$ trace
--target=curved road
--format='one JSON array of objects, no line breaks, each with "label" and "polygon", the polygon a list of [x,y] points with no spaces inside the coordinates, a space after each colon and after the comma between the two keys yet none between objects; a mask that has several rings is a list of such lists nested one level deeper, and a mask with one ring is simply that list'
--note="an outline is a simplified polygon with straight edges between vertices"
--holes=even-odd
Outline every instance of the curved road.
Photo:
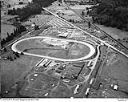
[{"label": "curved road", "polygon": [[76,40],[62,39],[49,37],[44,36],[46,37],[40,36],[36,36],[38,37],[33,37],[22,39],[18,41],[12,45],[12,50],[15,52],[21,53],[23,51],[21,51],[16,48],[17,44],[23,41],[33,39],[37,39],[41,38],[52,39],[63,40],[69,42],[73,42],[82,44],[88,46],[90,50],[89,54],[83,57],[76,59],[66,59],[58,58],[47,56],[35,54],[24,52],[25,55],[35,56],[38,57],[42,57],[54,60],[67,61],[77,61],[84,60],[92,56],[95,52],[95,50],[93,46],[92,45],[85,42],[77,41]]}]

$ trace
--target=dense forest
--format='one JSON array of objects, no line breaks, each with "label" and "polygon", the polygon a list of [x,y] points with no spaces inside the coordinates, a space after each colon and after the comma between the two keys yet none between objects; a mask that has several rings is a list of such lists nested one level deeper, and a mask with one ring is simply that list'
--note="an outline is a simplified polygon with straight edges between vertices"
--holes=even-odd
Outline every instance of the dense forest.
[{"label": "dense forest", "polygon": [[51,5],[52,3],[53,2],[57,0],[33,0],[33,2],[28,4],[27,6],[21,9],[20,8],[11,10],[8,11],[9,16],[10,15],[18,15],[20,19],[20,21],[22,21],[26,19],[32,15],[39,14],[41,13],[42,9],[42,7],[46,7]]},{"label": "dense forest", "polygon": [[115,27],[119,29],[128,31],[128,0],[95,0],[99,5],[92,7],[92,11],[91,9],[90,14],[92,16],[94,24],[95,23],[101,24],[107,26]]},{"label": "dense forest", "polygon": [[54,1],[58,1],[56,0],[33,0],[33,3],[37,3],[41,6],[43,7],[47,7],[51,5]]}]

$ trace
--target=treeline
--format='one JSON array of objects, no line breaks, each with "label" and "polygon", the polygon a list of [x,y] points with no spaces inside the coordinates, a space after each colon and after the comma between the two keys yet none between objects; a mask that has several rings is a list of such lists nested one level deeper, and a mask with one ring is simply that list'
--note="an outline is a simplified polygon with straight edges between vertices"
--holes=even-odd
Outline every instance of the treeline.
[{"label": "treeline", "polygon": [[[9,54],[11,55],[7,55],[6,57],[2,57],[2,59],[7,60],[13,61],[18,58],[21,58],[19,57],[25,54],[22,52],[20,53],[12,51],[13,52]],[[8,51],[5,47],[4,50],[3,48],[4,53]]]},{"label": "treeline", "polygon": [[33,0],[33,3],[37,3],[42,7],[47,7],[51,5],[54,1],[58,1],[56,0]]},{"label": "treeline", "polygon": [[12,10],[8,10],[8,14],[11,15],[18,15],[20,19],[20,21],[21,21],[25,20],[31,16],[36,14],[40,14],[42,10],[42,7],[46,7],[50,5],[51,5],[52,1],[53,2],[57,0],[33,0],[33,2],[28,4],[26,7],[22,8],[14,9]]},{"label": "treeline", "polygon": [[94,24],[95,23],[101,24],[107,26],[116,27],[116,28],[128,31],[128,0],[103,0],[99,2],[98,0],[96,1],[100,4],[97,6],[92,7],[92,9],[89,14],[92,16]]},{"label": "treeline", "polygon": [[26,28],[22,25],[21,25],[15,29],[14,28],[14,32],[10,34],[8,33],[7,32],[7,37],[2,39],[1,42],[1,47],[3,47],[3,45],[10,41],[14,39],[14,37],[19,36],[22,32],[26,31]]},{"label": "treeline", "polygon": [[7,60],[13,61],[14,60],[18,58],[20,58],[21,55],[25,55],[24,54],[22,51],[20,54],[17,52],[13,52],[13,54],[9,56],[7,56]]},{"label": "treeline", "polygon": [[36,14],[40,14],[41,12],[41,8],[42,10],[41,6],[36,3],[31,3],[26,6],[27,7],[15,9],[12,10],[8,10],[8,14],[11,15],[18,15],[18,16],[20,19],[20,21],[24,21],[25,20],[31,16]]}]

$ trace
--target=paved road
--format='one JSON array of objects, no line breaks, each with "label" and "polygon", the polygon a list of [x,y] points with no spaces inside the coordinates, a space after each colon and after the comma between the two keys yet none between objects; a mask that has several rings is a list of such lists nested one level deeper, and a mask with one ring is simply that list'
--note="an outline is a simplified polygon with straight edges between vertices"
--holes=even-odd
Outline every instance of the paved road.
[{"label": "paved road", "polygon": [[45,8],[42,8],[53,15],[66,23],[73,26],[73,27],[78,29],[82,31],[93,38],[94,38],[99,41],[106,45],[107,46],[120,53],[128,58],[128,55],[121,51],[116,48],[108,43],[109,42],[104,41],[97,37],[91,34],[84,30],[79,27],[78,27],[64,19],[64,18],[59,17],[58,15]]}]

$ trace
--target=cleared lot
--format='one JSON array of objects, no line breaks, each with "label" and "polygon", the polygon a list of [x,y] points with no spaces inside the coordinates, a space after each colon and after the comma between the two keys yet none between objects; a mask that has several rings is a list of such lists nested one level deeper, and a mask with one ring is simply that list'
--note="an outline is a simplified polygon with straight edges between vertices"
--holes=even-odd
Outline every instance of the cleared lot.
[{"label": "cleared lot", "polygon": [[21,79],[22,79],[22,78],[26,73],[27,72],[31,70],[34,65],[35,67],[35,65],[40,59],[40,58],[28,56],[20,56],[22,57],[15,59],[17,60],[11,61],[5,60],[1,61],[1,72],[2,70],[1,77],[2,89],[2,93],[4,93],[7,89],[7,91],[11,89],[10,88],[14,85],[15,82]]},{"label": "cleared lot", "polygon": [[24,86],[20,92],[21,95],[29,96],[34,97],[44,97],[45,94],[50,91],[55,87],[56,87],[58,83],[58,79],[55,78],[45,74],[41,73],[35,73],[31,74],[28,78],[28,82],[30,82]]},{"label": "cleared lot", "polygon": [[128,94],[128,59],[123,56],[119,54],[116,54],[115,57],[112,53],[110,54],[109,55],[108,60],[104,66],[103,65],[103,70],[101,74],[101,77],[104,78],[108,79],[109,78],[113,80],[116,80],[119,86],[119,90],[122,91],[127,92]]}]

